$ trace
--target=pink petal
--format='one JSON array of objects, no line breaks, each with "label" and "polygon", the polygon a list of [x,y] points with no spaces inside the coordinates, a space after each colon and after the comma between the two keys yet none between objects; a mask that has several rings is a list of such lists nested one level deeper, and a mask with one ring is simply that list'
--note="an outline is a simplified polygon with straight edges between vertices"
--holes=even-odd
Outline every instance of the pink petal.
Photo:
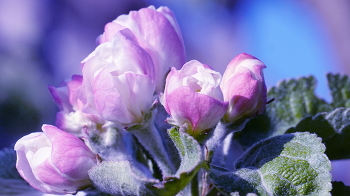
[{"label": "pink petal", "polygon": [[162,91],[163,90],[165,75],[168,71],[170,67],[174,67],[179,68],[184,64],[185,60],[185,54],[184,45],[181,37],[178,33],[175,28],[172,24],[167,18],[171,15],[167,13],[167,17],[161,13],[153,9],[144,8],[137,11],[131,11],[128,16],[118,17],[114,22],[122,25],[123,26],[127,27],[135,34],[138,39],[140,44],[147,52],[151,54],[153,61],[155,65],[157,90]]},{"label": "pink petal", "polygon": [[49,125],[43,125],[42,129],[45,134],[52,144],[51,163],[62,173],[74,179],[88,179],[87,170],[96,164],[96,159],[95,155],[86,145],[86,144],[75,136],[61,130],[56,127]]},{"label": "pink petal", "polygon": [[227,103],[215,99],[209,96],[201,94],[194,92],[188,87],[184,87],[178,88],[169,94],[168,93],[166,100],[170,111],[170,115],[178,122],[182,124],[190,122],[194,130],[205,130],[214,127],[217,123],[222,117],[225,113],[227,108]]}]

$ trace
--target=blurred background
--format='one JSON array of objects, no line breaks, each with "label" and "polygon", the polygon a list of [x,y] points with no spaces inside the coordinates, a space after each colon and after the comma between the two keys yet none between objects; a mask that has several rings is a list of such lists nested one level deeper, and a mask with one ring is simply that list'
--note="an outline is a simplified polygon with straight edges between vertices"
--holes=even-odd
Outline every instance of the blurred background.
[{"label": "blurred background", "polygon": [[[40,131],[42,124],[54,124],[57,109],[53,102],[47,89],[48,85],[58,86],[64,79],[70,78],[72,74],[80,74],[80,61],[93,51],[96,46],[95,41],[98,35],[103,32],[105,24],[113,20],[119,15],[151,5],[158,7],[164,5],[172,9],[176,16],[183,35],[187,54],[187,60],[196,59],[211,66],[216,70],[222,73],[232,58],[243,52],[251,54],[264,62],[268,68],[264,70],[267,87],[272,87],[281,79],[293,78],[303,76],[314,75],[318,81],[317,94],[329,101],[330,97],[327,87],[325,74],[329,72],[336,73],[350,74],[350,0],[333,0],[332,2],[321,0],[194,0],[88,0],[81,1],[75,0],[33,0],[29,1],[21,0],[0,0],[0,148],[12,146],[21,137],[31,132]],[[342,170],[333,172],[334,180],[344,180],[346,184],[350,186],[350,171]],[[333,162],[333,164],[346,166],[347,162]]]}]

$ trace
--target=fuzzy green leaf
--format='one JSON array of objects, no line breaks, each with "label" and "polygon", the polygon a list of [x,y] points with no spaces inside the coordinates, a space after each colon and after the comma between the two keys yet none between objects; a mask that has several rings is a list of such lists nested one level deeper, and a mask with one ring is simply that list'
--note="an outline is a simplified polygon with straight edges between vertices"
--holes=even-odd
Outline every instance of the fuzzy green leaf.
[{"label": "fuzzy green leaf", "polygon": [[350,79],[349,77],[345,75],[335,74],[327,74],[328,84],[332,97],[332,105],[335,110],[335,108],[344,107],[350,107]]},{"label": "fuzzy green leaf", "polygon": [[147,172],[146,168],[141,167],[141,165],[133,163],[130,161],[105,161],[89,170],[89,175],[95,187],[96,187],[103,192],[114,195],[122,195],[126,196],[130,195],[155,195],[170,196],[175,195],[187,185],[200,168],[202,163],[202,156],[199,143],[186,133],[178,131],[175,127],[168,131],[170,136],[179,152],[179,155],[181,159],[181,164],[177,172],[173,175],[163,177],[163,181],[160,181],[152,177],[150,171]]},{"label": "fuzzy green leaf", "polygon": [[135,195],[154,195],[154,192],[150,188],[154,184],[158,183],[158,180],[150,178],[143,173],[141,168],[140,168],[128,161],[105,161],[100,164],[94,167],[89,171],[89,175],[95,187],[96,187],[103,192],[114,195],[132,196]]},{"label": "fuzzy green leaf", "polygon": [[165,181],[161,184],[156,185],[157,188],[160,195],[174,195],[187,186],[187,185],[198,171],[201,167],[203,162],[201,149],[197,141],[186,133],[178,130],[178,129],[174,127],[170,129],[169,128],[168,133],[170,137],[174,143],[179,152],[181,160],[181,164],[178,170],[174,176],[164,177]]},{"label": "fuzzy green leaf", "polygon": [[287,129],[294,126],[302,119],[307,116],[312,116],[322,112],[327,112],[333,110],[333,106],[327,103],[322,99],[318,98],[315,94],[316,80],[312,75],[308,77],[304,77],[297,79],[285,80],[280,82],[277,86],[270,89],[268,93],[268,98],[274,98],[275,100],[271,103],[267,105],[265,113],[249,121],[241,133],[236,136],[239,140],[242,146],[249,147],[258,141],[275,135],[284,134]]},{"label": "fuzzy green leaf", "polygon": [[11,148],[5,148],[0,151],[0,195],[40,195],[40,192],[32,187],[25,181],[23,179],[19,174],[15,166],[16,164],[16,152]]},{"label": "fuzzy green leaf", "polygon": [[343,182],[335,181],[333,182],[332,183],[332,188],[333,186],[331,193],[334,196],[346,196],[350,195],[350,187],[345,185]]},{"label": "fuzzy green leaf", "polygon": [[330,160],[345,159],[350,158],[350,108],[347,109],[343,108],[339,108],[329,113],[320,113],[313,117],[307,117],[300,121],[296,126],[291,128],[287,130],[287,133],[300,132],[308,132],[315,133],[322,138],[323,142],[326,146],[326,153]]},{"label": "fuzzy green leaf", "polygon": [[324,152],[326,147],[321,143],[321,139],[314,134],[304,133],[294,133],[281,135],[259,142],[247,151],[235,164],[236,171],[229,171],[215,166],[211,167],[210,176],[216,187],[226,195],[235,194],[246,195],[244,194],[253,193],[264,196],[275,195],[330,195],[331,185],[331,174],[330,176],[331,164]]}]

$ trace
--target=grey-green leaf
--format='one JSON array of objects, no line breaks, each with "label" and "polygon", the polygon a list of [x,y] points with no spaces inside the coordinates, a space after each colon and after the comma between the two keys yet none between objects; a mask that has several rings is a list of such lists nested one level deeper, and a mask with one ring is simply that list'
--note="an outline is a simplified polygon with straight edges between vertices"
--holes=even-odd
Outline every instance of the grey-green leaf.
[{"label": "grey-green leaf", "polygon": [[174,176],[165,177],[165,181],[161,184],[157,186],[160,195],[174,195],[187,186],[192,179],[201,167],[203,162],[202,158],[202,154],[200,146],[196,140],[192,137],[186,133],[178,130],[178,129],[174,127],[170,129],[169,128],[168,133],[170,137],[174,143],[179,152],[181,160],[181,164],[178,170]]},{"label": "grey-green leaf", "polygon": [[329,195],[332,188],[330,171],[331,165],[328,157],[324,154],[325,148],[320,139],[315,134],[305,133],[294,133],[281,135],[259,142],[247,151],[235,164],[236,171],[228,171],[222,168],[213,166],[210,172],[210,176],[216,187],[226,195],[235,194],[245,195],[249,193],[254,193],[260,195],[280,195]]},{"label": "grey-green leaf", "polygon": [[173,175],[163,177],[163,181],[160,181],[152,177],[150,172],[140,164],[136,164],[131,161],[106,161],[94,167],[89,171],[89,175],[95,187],[96,187],[103,192],[114,195],[122,195],[126,196],[137,195],[152,195],[171,196],[175,195],[183,189],[187,185],[202,166],[202,154],[198,142],[186,133],[180,131],[175,128],[173,128],[168,131],[170,136],[179,152],[179,155],[181,159],[181,164],[176,173]]},{"label": "grey-green leaf", "polygon": [[343,182],[335,181],[333,181],[332,184],[333,190],[332,188],[331,194],[334,196],[346,196],[350,195],[350,187],[345,185]]},{"label": "grey-green leaf", "polygon": [[0,195],[26,195],[30,196],[31,195],[40,195],[40,192],[29,185],[19,174],[15,166],[16,164],[16,151],[11,148],[5,148],[0,151]]},{"label": "grey-green leaf", "polygon": [[350,107],[350,79],[347,75],[333,74],[327,74],[328,84],[332,97],[332,104],[333,108],[344,107]]},{"label": "grey-green leaf", "polygon": [[137,195],[154,195],[154,192],[148,187],[152,187],[153,184],[159,183],[159,181],[155,179],[148,178],[137,165],[133,164],[129,161],[125,160],[126,161],[105,161],[98,165],[94,167],[89,171],[89,175],[95,187],[96,187],[103,192],[114,195],[132,196]]},{"label": "grey-green leaf", "polygon": [[330,160],[345,159],[350,158],[350,108],[347,109],[343,108],[338,108],[331,112],[327,113],[320,113],[313,117],[307,117],[300,121],[296,126],[291,128],[287,130],[287,133],[300,132],[309,132],[316,133],[323,141],[326,146],[326,153]]},{"label": "grey-green leaf", "polygon": [[244,147],[248,147],[260,140],[276,135],[284,134],[287,129],[294,126],[303,118],[310,115],[316,115],[317,113],[331,111],[333,107],[315,95],[316,79],[312,76],[304,77],[297,79],[293,79],[281,81],[277,86],[270,89],[268,93],[268,98],[274,98],[275,100],[271,103],[267,105],[265,113],[249,121],[246,126],[242,131],[242,133],[236,136]]}]

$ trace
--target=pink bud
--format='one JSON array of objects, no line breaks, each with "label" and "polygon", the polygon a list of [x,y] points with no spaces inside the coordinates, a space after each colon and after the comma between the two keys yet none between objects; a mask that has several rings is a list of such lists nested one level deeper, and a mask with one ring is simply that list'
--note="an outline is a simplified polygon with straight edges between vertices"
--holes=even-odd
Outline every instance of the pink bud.
[{"label": "pink bud", "polygon": [[82,112],[83,107],[84,105],[81,101],[77,96],[77,90],[82,84],[82,80],[83,80],[82,76],[78,75],[73,75],[71,80],[65,81],[58,87],[48,86],[49,90],[53,98],[54,102],[58,105],[60,110],[57,114],[56,119],[56,126],[61,129],[68,132],[78,136],[82,136],[82,128],[94,128],[96,123],[102,124],[104,123],[103,119],[98,117],[98,116],[86,114]]},{"label": "pink bud", "polygon": [[155,87],[154,80],[154,67],[150,56],[139,44],[136,38],[129,29],[124,29],[117,32],[111,41],[100,44],[90,56],[84,62],[82,70],[84,79],[81,86],[78,90],[79,94],[78,97],[84,104],[83,112],[99,116],[108,121],[110,121],[122,126],[128,126],[137,123],[141,123],[143,119],[143,115],[149,110],[154,100],[153,98]]},{"label": "pink bud", "polygon": [[127,15],[122,15],[120,16],[112,22],[108,23],[105,27],[105,32],[98,38],[98,42],[102,43],[111,41],[117,32],[128,27],[136,37],[139,44],[151,57],[154,65],[155,75],[154,81],[155,81],[157,91],[163,91],[165,77],[171,67],[180,68],[185,62],[185,49],[180,29],[173,13],[168,7],[160,7],[156,9],[152,6],[147,8],[143,8],[138,11],[132,11]]},{"label": "pink bud", "polygon": [[224,100],[229,102],[228,110],[223,119],[227,122],[233,122],[245,118],[250,118],[262,113],[265,108],[267,97],[267,91],[262,70],[267,66],[258,59],[248,54],[242,53],[236,57],[231,61],[227,67],[220,85],[224,96]]},{"label": "pink bud", "polygon": [[226,111],[227,107],[227,103],[223,102],[223,97],[219,86],[221,78],[221,75],[210,67],[194,60],[185,64],[181,70],[171,69],[171,71],[168,75],[166,81],[165,91],[161,98],[161,101],[167,111],[171,116],[171,120],[175,125],[182,126],[187,124],[189,133],[195,136],[206,130],[214,127],[222,117]]},{"label": "pink bud", "polygon": [[79,190],[89,187],[90,183],[88,172],[96,163],[96,156],[82,141],[73,135],[63,131],[51,125],[43,125],[42,130],[44,131],[32,133],[23,137],[17,141],[14,148],[17,153],[17,161],[16,166],[19,173],[31,186],[45,193],[52,193],[59,194],[74,193]]}]

